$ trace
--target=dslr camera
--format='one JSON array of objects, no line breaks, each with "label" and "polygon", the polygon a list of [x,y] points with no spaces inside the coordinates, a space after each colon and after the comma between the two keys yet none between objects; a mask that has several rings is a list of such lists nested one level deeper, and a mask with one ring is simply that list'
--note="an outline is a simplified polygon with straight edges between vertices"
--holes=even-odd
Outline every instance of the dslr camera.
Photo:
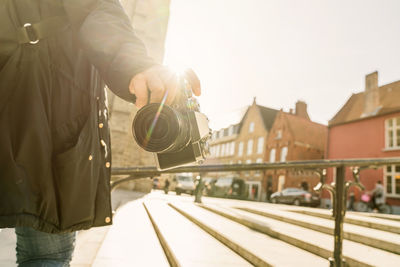
[{"label": "dslr camera", "polygon": [[170,169],[179,166],[202,163],[208,154],[208,141],[211,132],[208,123],[208,118],[199,111],[199,105],[196,99],[192,95],[192,91],[185,79],[180,78],[179,83],[179,92],[173,103],[170,106],[163,103],[154,103],[148,104],[140,109],[137,113],[133,121],[132,130],[134,138],[140,147],[149,152],[153,152],[155,156],[157,167],[160,170]]}]

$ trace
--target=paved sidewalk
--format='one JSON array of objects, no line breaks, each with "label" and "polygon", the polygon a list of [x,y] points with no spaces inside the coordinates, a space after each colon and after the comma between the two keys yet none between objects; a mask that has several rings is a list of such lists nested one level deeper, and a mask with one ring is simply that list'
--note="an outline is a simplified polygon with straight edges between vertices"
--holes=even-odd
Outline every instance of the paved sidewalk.
[{"label": "paved sidewalk", "polygon": [[16,261],[15,250],[16,238],[15,234],[14,229],[8,228],[6,229],[1,229],[0,232],[0,266],[3,267],[13,267],[17,266]]}]

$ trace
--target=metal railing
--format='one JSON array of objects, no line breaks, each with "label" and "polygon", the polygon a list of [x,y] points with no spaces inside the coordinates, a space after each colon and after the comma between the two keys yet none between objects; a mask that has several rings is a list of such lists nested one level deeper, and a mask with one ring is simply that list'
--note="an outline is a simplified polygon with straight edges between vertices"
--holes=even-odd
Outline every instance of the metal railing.
[{"label": "metal railing", "polygon": [[[380,158],[358,159],[332,160],[293,161],[289,162],[269,163],[237,164],[205,165],[180,167],[173,169],[161,171],[153,167],[138,167],[116,168],[112,168],[112,175],[129,176],[112,182],[111,183],[112,190],[121,184],[132,180],[149,177],[149,178],[158,176],[168,173],[179,173],[186,172],[197,173],[220,172],[235,172],[255,170],[260,171],[282,169],[306,169],[315,171],[320,176],[320,183],[313,189],[320,191],[325,189],[329,191],[331,195],[333,209],[332,216],[335,220],[334,237],[334,250],[333,255],[330,259],[331,266],[340,267],[345,266],[345,262],[342,255],[343,231],[343,222],[346,210],[347,195],[348,189],[352,186],[356,186],[362,190],[365,188],[360,182],[359,177],[359,169],[372,168],[376,168],[386,165],[400,165],[400,158]],[[326,184],[326,168],[336,168],[336,183]],[[345,176],[346,168],[352,168],[353,180],[345,181]]]}]

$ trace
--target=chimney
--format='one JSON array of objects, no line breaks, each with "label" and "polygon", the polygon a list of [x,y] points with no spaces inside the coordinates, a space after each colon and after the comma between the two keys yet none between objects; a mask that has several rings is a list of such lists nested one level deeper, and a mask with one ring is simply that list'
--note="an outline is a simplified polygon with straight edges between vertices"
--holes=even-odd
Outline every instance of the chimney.
[{"label": "chimney", "polygon": [[305,118],[309,120],[310,119],[308,114],[307,111],[307,104],[305,102],[301,101],[297,101],[296,104],[295,111],[295,115]]},{"label": "chimney", "polygon": [[362,117],[374,115],[378,112],[380,105],[379,97],[378,78],[378,72],[376,71],[372,73],[367,75],[366,76],[365,84],[364,103],[364,108],[363,112]]}]

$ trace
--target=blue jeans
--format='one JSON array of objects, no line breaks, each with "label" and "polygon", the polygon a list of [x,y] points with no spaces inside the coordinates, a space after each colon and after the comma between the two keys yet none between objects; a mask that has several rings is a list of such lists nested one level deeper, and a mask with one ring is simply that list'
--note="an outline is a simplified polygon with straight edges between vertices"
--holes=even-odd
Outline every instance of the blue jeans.
[{"label": "blue jeans", "polygon": [[17,238],[17,244],[16,248],[17,254],[17,262],[20,267],[61,267],[68,266],[72,258],[75,242],[75,233],[51,234],[42,232],[26,227],[16,227],[15,231]]}]

